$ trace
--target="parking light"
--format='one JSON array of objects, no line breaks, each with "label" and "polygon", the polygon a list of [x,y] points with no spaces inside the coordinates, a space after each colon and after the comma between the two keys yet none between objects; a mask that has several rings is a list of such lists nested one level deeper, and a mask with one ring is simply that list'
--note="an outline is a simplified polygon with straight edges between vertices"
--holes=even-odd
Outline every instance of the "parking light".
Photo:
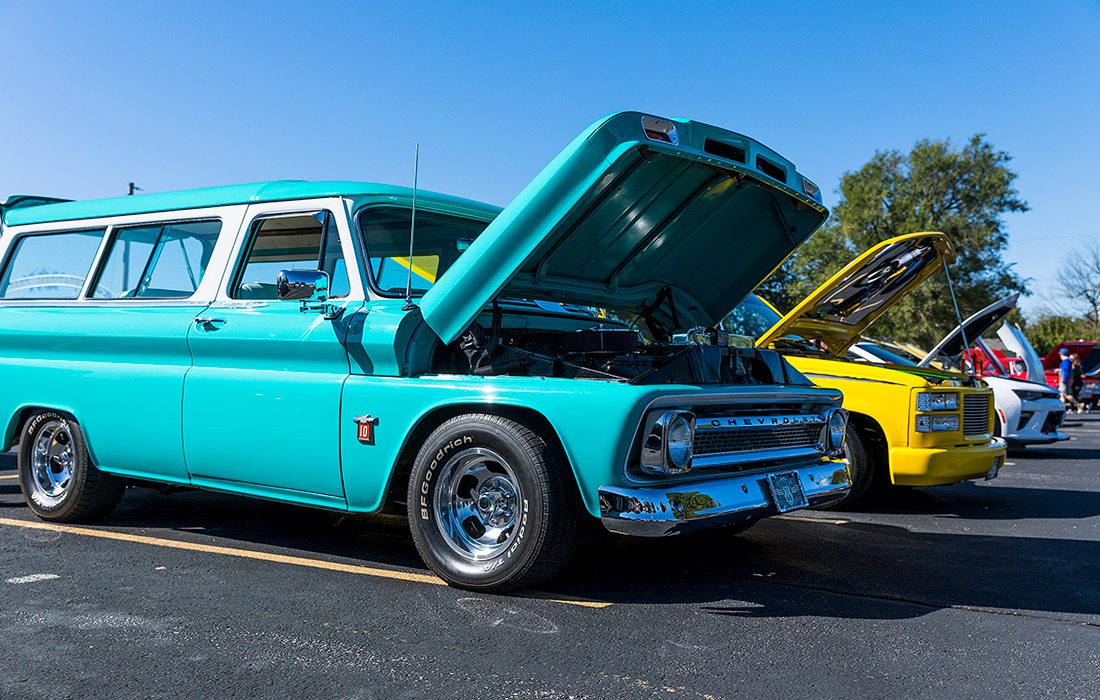
[{"label": "parking light", "polygon": [[821,201],[820,194],[820,188],[813,182],[807,178],[803,177],[802,180],[803,190],[806,195],[817,201]]},{"label": "parking light", "polygon": [[678,134],[674,122],[647,115],[642,116],[642,127],[645,134],[650,140],[662,142],[674,145],[678,145]]}]

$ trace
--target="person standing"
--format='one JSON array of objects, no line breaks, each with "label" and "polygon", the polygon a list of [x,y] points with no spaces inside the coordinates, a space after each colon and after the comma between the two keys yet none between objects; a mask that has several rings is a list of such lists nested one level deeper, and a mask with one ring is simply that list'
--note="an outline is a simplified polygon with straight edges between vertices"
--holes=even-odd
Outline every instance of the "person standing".
[{"label": "person standing", "polygon": [[1073,360],[1070,356],[1069,350],[1063,347],[1059,352],[1060,358],[1058,379],[1059,383],[1058,389],[1061,399],[1066,406],[1068,411],[1077,408],[1077,402],[1072,389]]},{"label": "person standing", "polygon": [[1079,399],[1083,386],[1083,379],[1084,373],[1083,366],[1077,353],[1072,353],[1070,356],[1071,362],[1070,387],[1076,406],[1076,410],[1078,414],[1083,413],[1085,406]]}]

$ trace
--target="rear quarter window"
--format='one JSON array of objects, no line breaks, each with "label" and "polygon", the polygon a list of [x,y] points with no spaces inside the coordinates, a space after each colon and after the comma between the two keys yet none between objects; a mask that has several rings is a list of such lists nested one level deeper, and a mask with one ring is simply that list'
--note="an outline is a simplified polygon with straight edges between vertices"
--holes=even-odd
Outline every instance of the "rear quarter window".
[{"label": "rear quarter window", "polygon": [[165,299],[184,298],[192,296],[198,288],[209,262],[221,228],[220,221],[198,221],[123,228],[115,233],[100,273],[96,281],[92,296],[99,299],[124,298]]},{"label": "rear quarter window", "polygon": [[104,229],[42,234],[28,234],[20,236],[16,239],[0,276],[0,299],[47,299],[62,300],[77,299],[90,270],[105,233]]}]

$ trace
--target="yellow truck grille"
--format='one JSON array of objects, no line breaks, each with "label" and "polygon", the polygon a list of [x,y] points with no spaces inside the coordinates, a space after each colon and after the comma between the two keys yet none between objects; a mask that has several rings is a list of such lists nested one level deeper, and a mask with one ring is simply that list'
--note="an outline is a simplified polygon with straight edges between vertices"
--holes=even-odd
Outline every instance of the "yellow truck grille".
[{"label": "yellow truck grille", "polygon": [[985,434],[989,432],[989,425],[991,398],[991,394],[972,394],[963,396],[963,432],[964,436]]}]

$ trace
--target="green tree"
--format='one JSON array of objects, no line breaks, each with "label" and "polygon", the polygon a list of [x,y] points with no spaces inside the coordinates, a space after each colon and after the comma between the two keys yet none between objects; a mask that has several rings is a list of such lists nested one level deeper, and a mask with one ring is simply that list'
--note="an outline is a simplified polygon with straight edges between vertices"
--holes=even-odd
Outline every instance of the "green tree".
[{"label": "green tree", "polygon": [[1076,317],[1052,314],[1040,316],[1037,320],[1026,323],[1023,329],[1029,340],[1036,350],[1042,356],[1048,353],[1062,341],[1078,339],[1094,340],[1100,337],[1100,325],[1086,317]]},{"label": "green tree", "polygon": [[[1028,207],[1013,185],[1017,176],[1009,167],[1010,155],[996,149],[979,133],[958,149],[948,140],[920,140],[907,154],[894,150],[877,152],[862,168],[842,175],[838,190],[840,197],[830,219],[787,263],[761,286],[760,292],[785,312],[856,256],[884,239],[909,232],[942,231],[950,237],[958,256],[951,272],[963,317],[1014,291],[1024,291],[1024,282],[1003,258],[1008,242],[1003,219],[1006,213],[1027,211]],[[930,346],[957,324],[943,274],[936,275],[915,289],[872,327],[872,335]]]}]

